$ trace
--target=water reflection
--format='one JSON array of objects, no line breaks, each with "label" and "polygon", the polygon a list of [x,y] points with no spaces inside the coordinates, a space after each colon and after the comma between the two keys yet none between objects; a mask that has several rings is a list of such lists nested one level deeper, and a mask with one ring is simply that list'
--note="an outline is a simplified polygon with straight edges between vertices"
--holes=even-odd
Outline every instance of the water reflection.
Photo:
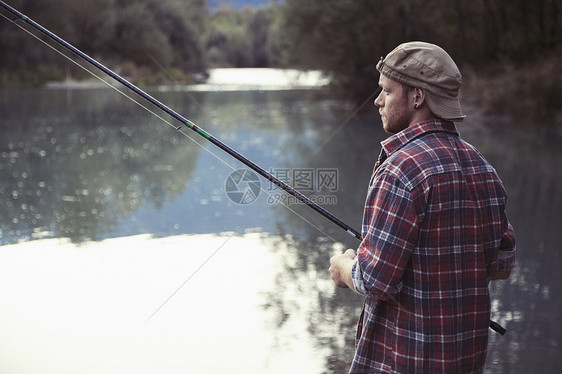
[{"label": "water reflection", "polygon": [[508,282],[497,282],[492,285],[493,315],[509,329],[508,335],[502,337],[492,334],[488,365],[489,373],[528,373],[535,372],[554,373],[560,370],[559,352],[562,341],[562,324],[559,318],[562,308],[561,296],[562,278],[559,270],[562,263],[562,250],[556,233],[562,225],[562,175],[557,171],[562,169],[562,136],[554,126],[529,127],[518,127],[516,118],[509,127],[504,123],[488,123],[486,128],[478,128],[468,134],[492,162],[505,182],[509,195],[509,216],[516,230],[518,243],[517,265]]},{"label": "water reflection", "polygon": [[[263,313],[262,306],[268,302],[265,291],[274,287],[274,276],[283,270],[276,254],[271,251],[277,240],[266,235],[250,234],[239,236],[230,233],[225,235],[203,234],[156,238],[146,235],[107,239],[103,241],[74,244],[62,239],[44,239],[4,246],[0,249],[0,356],[0,372],[28,374],[43,372],[68,373],[82,372],[99,373],[187,373],[264,373],[279,374],[302,371],[312,373],[322,371],[325,348],[320,355],[306,330],[308,320],[294,318],[291,326],[285,326],[283,340],[271,333],[271,314]],[[239,258],[252,259],[258,264],[251,272],[234,265]],[[147,319],[180,284],[180,290],[147,321]]]},{"label": "water reflection", "polygon": [[95,95],[85,92],[71,92],[69,96],[65,91],[36,92],[3,92],[0,147],[2,151],[0,190],[3,206],[0,215],[3,241],[11,241],[33,232],[37,235],[44,232],[77,240],[90,238],[99,239],[114,231],[119,221],[147,203],[158,206],[184,191],[195,168],[199,151],[197,147],[177,146],[182,140],[161,126],[153,126],[154,119],[110,92],[100,92]]},{"label": "water reflection", "polygon": [[[255,203],[243,207],[229,200],[224,191],[224,182],[233,169],[243,167],[203,142],[201,147],[185,138],[127,100],[109,90],[70,91],[0,91],[0,149],[0,243],[6,244],[44,235],[80,241],[146,233],[161,237],[180,234],[259,231],[268,237],[266,247],[274,253],[277,265],[271,271],[272,282],[262,291],[265,296],[256,313],[266,320],[268,336],[274,337],[271,353],[310,337],[313,350],[308,357],[322,357],[321,364],[310,372],[333,373],[345,372],[352,357],[355,328],[361,305],[361,298],[345,290],[335,290],[328,277],[327,264],[332,252],[357,245],[356,240],[306,207],[291,204],[290,209],[267,201],[267,193],[276,193],[264,183],[264,190]],[[498,120],[486,123],[476,116],[470,117],[459,127],[464,138],[479,148],[497,169],[509,192],[509,215],[518,235],[518,264],[509,281],[492,284],[493,316],[510,331],[504,337],[491,333],[487,373],[558,372],[562,325],[558,318],[562,310],[561,248],[555,235],[562,223],[561,133],[542,127],[531,130]],[[366,108],[340,129],[354,108],[317,92],[297,91],[202,92],[192,93],[154,90],[153,94],[265,168],[329,168],[338,170],[337,201],[324,207],[355,228],[359,228],[368,179],[379,150],[379,142],[385,137],[376,114]],[[248,267],[247,258],[241,258],[239,266]],[[325,189],[306,193],[325,194]]]},{"label": "water reflection", "polygon": [[335,289],[325,269],[331,255],[345,249],[341,243],[335,243],[325,238],[319,238],[313,242],[308,241],[300,242],[289,236],[277,240],[273,247],[284,270],[276,273],[275,286],[267,295],[265,308],[275,316],[271,320],[272,330],[280,344],[286,344],[294,325],[300,321],[306,321],[306,330],[302,335],[309,334],[313,337],[314,350],[325,356],[324,368],[317,373],[345,373],[349,368],[354,351],[355,330],[362,303],[362,297],[347,290]]}]

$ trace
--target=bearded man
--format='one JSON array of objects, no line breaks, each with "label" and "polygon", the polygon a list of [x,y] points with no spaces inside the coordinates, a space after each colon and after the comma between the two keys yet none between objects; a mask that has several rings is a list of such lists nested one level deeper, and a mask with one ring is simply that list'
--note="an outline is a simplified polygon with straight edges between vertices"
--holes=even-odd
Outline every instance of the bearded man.
[{"label": "bearded man", "polygon": [[364,210],[362,233],[363,239],[356,251],[352,249],[331,258],[330,274],[337,286],[350,288],[366,297],[358,325],[355,355],[349,373],[464,373],[483,373],[487,350],[490,313],[489,281],[496,279],[506,279],[515,264],[515,233],[505,213],[507,195],[504,186],[494,169],[475,148],[461,139],[454,123],[464,120],[458,96],[462,77],[453,59],[441,48],[433,44],[421,42],[409,42],[398,46],[377,64],[382,89],[374,103],[379,109],[384,130],[392,135],[382,142],[382,149],[371,178]]}]

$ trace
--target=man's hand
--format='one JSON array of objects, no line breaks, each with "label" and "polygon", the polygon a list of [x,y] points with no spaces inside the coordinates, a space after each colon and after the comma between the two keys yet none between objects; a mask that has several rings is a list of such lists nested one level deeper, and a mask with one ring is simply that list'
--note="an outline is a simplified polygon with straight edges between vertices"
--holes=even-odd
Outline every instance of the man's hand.
[{"label": "man's hand", "polygon": [[341,254],[331,257],[330,262],[330,266],[329,270],[331,274],[331,277],[337,287],[354,289],[352,278],[352,269],[353,261],[356,256],[356,252],[352,249],[348,249],[345,253]]}]

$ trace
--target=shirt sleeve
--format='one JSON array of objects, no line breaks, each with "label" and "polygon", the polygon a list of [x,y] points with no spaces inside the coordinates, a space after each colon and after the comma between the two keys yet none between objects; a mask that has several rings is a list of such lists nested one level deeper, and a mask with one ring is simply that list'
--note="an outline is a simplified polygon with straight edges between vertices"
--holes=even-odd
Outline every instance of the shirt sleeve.
[{"label": "shirt sleeve", "polygon": [[352,278],[356,291],[366,296],[386,300],[401,290],[403,273],[409,260],[417,239],[418,231],[417,217],[414,206],[414,202],[409,189],[395,177],[383,174],[378,176],[370,187],[366,201],[363,226],[364,238],[357,251],[357,255],[352,268]]},{"label": "shirt sleeve", "polygon": [[[502,237],[500,242],[500,246],[498,254],[498,258],[497,271],[510,271],[513,269],[515,262],[516,246],[516,242],[514,230],[511,224],[507,222],[507,229]],[[507,217],[504,219],[507,221]]]}]

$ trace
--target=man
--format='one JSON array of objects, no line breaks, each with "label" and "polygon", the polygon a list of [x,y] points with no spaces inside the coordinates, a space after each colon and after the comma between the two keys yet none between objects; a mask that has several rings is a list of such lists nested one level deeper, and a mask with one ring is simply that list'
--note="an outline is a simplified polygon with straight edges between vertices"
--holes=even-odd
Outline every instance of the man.
[{"label": "man", "polygon": [[515,235],[505,213],[506,192],[496,172],[475,148],[461,140],[453,122],[464,119],[458,97],[462,76],[452,58],[438,46],[422,42],[408,42],[400,45],[377,64],[382,91],[373,103],[379,108],[384,130],[393,135],[381,143],[382,149],[372,175],[365,206],[362,230],[363,240],[355,253],[352,249],[331,258],[330,275],[337,286],[350,288],[366,297],[357,330],[356,351],[349,373],[482,373],[486,356],[490,315],[489,280],[508,278],[515,261]]}]

